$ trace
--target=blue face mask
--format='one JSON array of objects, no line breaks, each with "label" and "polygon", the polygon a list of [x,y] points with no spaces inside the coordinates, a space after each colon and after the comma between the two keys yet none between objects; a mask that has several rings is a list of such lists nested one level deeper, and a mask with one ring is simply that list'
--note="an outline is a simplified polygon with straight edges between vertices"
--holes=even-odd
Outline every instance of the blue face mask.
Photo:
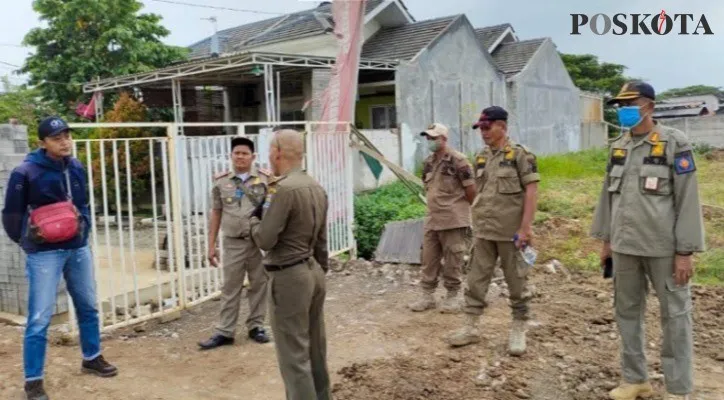
[{"label": "blue face mask", "polygon": [[640,106],[625,106],[617,109],[617,112],[619,123],[623,128],[632,128],[640,123],[642,119],[640,111]]}]

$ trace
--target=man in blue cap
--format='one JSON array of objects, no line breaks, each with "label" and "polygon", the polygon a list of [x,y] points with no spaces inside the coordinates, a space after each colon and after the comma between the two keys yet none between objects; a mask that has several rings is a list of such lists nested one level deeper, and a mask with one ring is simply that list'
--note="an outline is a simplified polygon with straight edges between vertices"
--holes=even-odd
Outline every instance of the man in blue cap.
[{"label": "man in blue cap", "polygon": [[653,396],[653,389],[648,380],[644,327],[648,282],[654,289],[659,300],[662,334],[661,360],[668,400],[688,400],[693,390],[693,340],[692,303],[689,281],[693,274],[693,253],[705,251],[703,218],[698,193],[696,167],[691,143],[683,132],[659,124],[653,118],[655,95],[653,87],[645,82],[633,81],[625,84],[616,97],[607,103],[616,105],[619,122],[624,132],[610,143],[608,163],[599,201],[592,224],[591,235],[602,241],[601,264],[611,261],[614,269],[615,313],[621,340],[621,362],[623,383],[608,394],[612,400],[628,400]]},{"label": "man in blue cap", "polygon": [[[66,122],[58,117],[49,117],[42,121],[38,130],[40,148],[28,154],[24,162],[13,170],[7,185],[5,201],[2,217],[4,229],[10,238],[21,246],[27,255],[26,268],[29,284],[28,315],[23,347],[25,382],[25,392],[29,400],[48,400],[43,385],[44,367],[47,344],[47,332],[55,306],[57,290],[61,277],[64,277],[75,308],[79,326],[80,338],[83,359],[81,367],[83,372],[108,377],[116,375],[117,369],[105,361],[101,354],[99,317],[97,308],[95,283],[91,252],[88,246],[88,234],[91,222],[88,204],[86,173],[81,163],[71,156],[73,148],[71,130]],[[50,226],[33,217],[50,209],[57,218],[65,215],[69,217]],[[56,229],[59,223],[68,224],[60,230]]]}]

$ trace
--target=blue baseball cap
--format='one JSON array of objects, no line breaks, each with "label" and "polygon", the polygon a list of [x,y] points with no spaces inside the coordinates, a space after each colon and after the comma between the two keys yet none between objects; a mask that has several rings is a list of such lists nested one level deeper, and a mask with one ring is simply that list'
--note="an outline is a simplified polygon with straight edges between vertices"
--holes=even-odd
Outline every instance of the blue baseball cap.
[{"label": "blue baseball cap", "polygon": [[51,116],[42,120],[39,126],[38,131],[38,136],[40,140],[42,140],[48,137],[54,136],[67,131],[72,131],[66,121],[59,117],[55,116]]}]

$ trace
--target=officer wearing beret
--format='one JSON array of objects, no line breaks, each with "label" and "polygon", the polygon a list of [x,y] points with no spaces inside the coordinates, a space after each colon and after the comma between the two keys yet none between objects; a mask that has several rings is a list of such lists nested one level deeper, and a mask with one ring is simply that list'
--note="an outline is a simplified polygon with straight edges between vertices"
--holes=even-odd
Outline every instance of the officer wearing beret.
[{"label": "officer wearing beret", "polygon": [[520,252],[525,246],[532,244],[532,228],[537,198],[537,183],[540,179],[535,155],[523,145],[515,143],[508,137],[507,126],[508,113],[502,107],[492,106],[483,110],[480,119],[473,127],[480,128],[486,146],[476,157],[474,163],[477,195],[472,205],[473,225],[475,241],[465,293],[465,325],[446,339],[451,346],[462,346],[481,341],[477,325],[479,318],[487,304],[485,300],[498,257],[509,289],[513,320],[509,339],[509,354],[517,356],[523,354],[526,349],[525,328],[528,317],[528,298],[525,294],[528,268]]},{"label": "officer wearing beret", "polygon": [[615,400],[634,400],[637,396],[648,397],[654,393],[648,379],[645,353],[644,313],[649,280],[659,300],[663,341],[661,356],[668,399],[688,399],[693,390],[693,374],[692,304],[689,281],[693,273],[692,254],[705,250],[703,222],[698,192],[695,160],[689,139],[681,131],[660,125],[653,117],[655,94],[654,89],[644,82],[634,81],[625,84],[618,95],[608,103],[616,104],[620,125],[627,131],[611,142],[607,170],[592,227],[592,236],[604,242],[601,257],[602,264],[611,256],[614,268],[615,313],[622,344],[621,361],[624,382],[609,394]]}]

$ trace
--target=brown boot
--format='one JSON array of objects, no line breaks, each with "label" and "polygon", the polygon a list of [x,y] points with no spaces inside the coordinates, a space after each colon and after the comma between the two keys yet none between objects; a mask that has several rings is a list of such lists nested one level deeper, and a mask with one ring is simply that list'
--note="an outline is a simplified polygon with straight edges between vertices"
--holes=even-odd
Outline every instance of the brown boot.
[{"label": "brown boot", "polygon": [[458,290],[448,290],[446,297],[443,301],[440,311],[442,313],[454,314],[460,312],[460,305],[458,299]]},{"label": "brown boot", "polygon": [[639,384],[623,383],[619,386],[611,391],[609,394],[610,399],[617,400],[635,400],[640,397],[643,398],[648,398],[654,396],[654,390],[649,382],[645,382]]},{"label": "brown boot", "polygon": [[426,310],[435,308],[436,304],[434,296],[434,290],[423,289],[422,293],[419,299],[412,303],[408,305],[410,309],[415,312],[421,312]]},{"label": "brown boot", "polygon": [[510,332],[509,341],[509,354],[513,356],[519,356],[523,355],[526,351],[526,321],[522,320],[513,320]]},{"label": "brown boot", "polygon": [[465,313],[464,326],[459,330],[454,332],[444,340],[451,346],[458,347],[480,342],[480,333],[477,326],[480,317],[477,315]]}]

